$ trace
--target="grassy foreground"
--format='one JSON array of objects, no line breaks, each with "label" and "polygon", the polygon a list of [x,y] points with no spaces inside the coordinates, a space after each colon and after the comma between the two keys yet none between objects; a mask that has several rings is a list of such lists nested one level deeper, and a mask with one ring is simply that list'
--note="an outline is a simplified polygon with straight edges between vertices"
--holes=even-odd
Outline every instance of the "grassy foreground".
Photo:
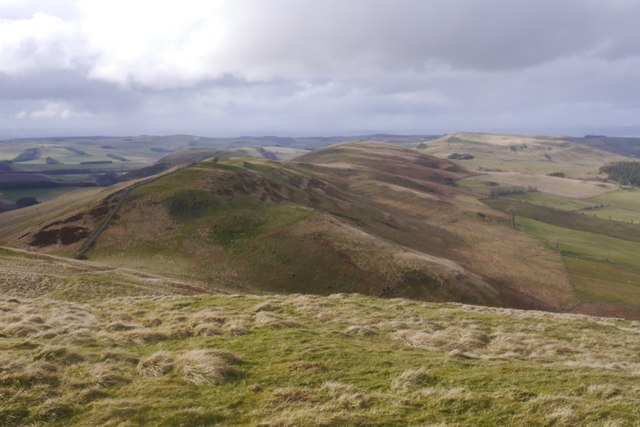
[{"label": "grassy foreground", "polygon": [[3,298],[0,304],[0,425],[248,425],[273,426],[416,425],[636,425],[640,396],[640,322],[569,315],[336,294],[328,297],[294,295],[286,296],[219,295],[213,296],[155,296],[118,298],[78,303],[51,299]]}]

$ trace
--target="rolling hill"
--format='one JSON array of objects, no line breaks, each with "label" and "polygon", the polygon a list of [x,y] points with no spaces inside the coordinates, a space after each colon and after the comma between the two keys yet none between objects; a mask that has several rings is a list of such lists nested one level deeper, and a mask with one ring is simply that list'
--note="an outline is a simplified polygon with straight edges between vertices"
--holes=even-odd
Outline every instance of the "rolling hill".
[{"label": "rolling hill", "polygon": [[148,176],[177,164],[203,160],[210,157],[251,157],[275,160],[290,160],[319,147],[354,139],[362,139],[384,141],[405,146],[414,146],[419,142],[436,138],[437,136],[372,135],[365,137],[279,137],[275,136],[223,138],[214,138],[191,135],[173,135],[163,136],[140,135],[121,137],[67,137],[12,139],[0,140],[0,197],[10,199],[8,204],[0,203],[0,211],[15,209],[14,200],[25,197],[35,197],[39,201],[45,201],[80,187],[109,185],[117,180],[127,180]]},{"label": "rolling hill", "polygon": [[407,297],[435,301],[454,301],[514,307],[565,310],[576,302],[559,254],[538,241],[510,228],[510,217],[489,208],[455,185],[471,173],[449,161],[429,156],[401,146],[371,142],[353,142],[320,149],[289,162],[248,159],[212,159],[149,178],[128,189],[125,184],[86,196],[76,193],[17,213],[0,215],[0,238],[8,245],[55,254],[75,255],[118,205],[118,209],[85,255],[94,261],[174,277],[215,288],[222,286],[241,290],[325,294],[347,291],[386,297]]}]

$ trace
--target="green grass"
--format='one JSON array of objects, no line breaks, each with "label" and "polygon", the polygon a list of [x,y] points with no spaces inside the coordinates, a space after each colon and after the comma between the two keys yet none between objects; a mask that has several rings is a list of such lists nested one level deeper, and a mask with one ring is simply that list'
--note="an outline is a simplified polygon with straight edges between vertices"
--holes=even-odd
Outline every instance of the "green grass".
[{"label": "green grass", "polygon": [[583,231],[635,242],[640,242],[640,224],[628,223],[617,221],[613,221],[591,215],[586,215],[580,212],[572,212],[534,204],[506,197],[499,197],[483,199],[483,202],[494,209],[506,212],[514,212],[516,215],[541,221],[546,223],[579,231]]},{"label": "green grass", "polygon": [[640,268],[632,269],[611,263],[603,262],[595,262],[589,259],[583,259],[578,255],[564,255],[565,263],[576,287],[576,292],[578,299],[584,302],[617,304],[622,305],[631,305],[640,303],[640,287],[638,283],[640,276]]},{"label": "green grass", "polygon": [[[503,160],[481,159],[472,159],[474,160],[460,161],[458,163],[471,170],[488,170],[518,172],[523,174],[538,175],[545,175],[556,172],[563,172],[568,178],[578,178],[586,176],[594,176],[598,175],[598,171],[597,167],[552,163],[540,161],[515,161]],[[465,151],[462,147],[460,150]]]},{"label": "green grass", "polygon": [[[626,330],[637,332],[637,325],[626,322],[520,312],[474,309],[458,306],[352,296],[327,298],[267,296],[211,296],[158,300],[137,298],[96,301],[81,306],[64,302],[23,300],[21,306],[0,300],[12,319],[26,322],[29,309],[38,306],[43,323],[32,323],[27,335],[15,336],[10,322],[3,318],[0,326],[8,336],[0,342],[3,360],[10,360],[0,372],[0,392],[9,397],[0,401],[0,422],[4,424],[91,425],[145,425],[384,426],[441,423],[464,425],[605,425],[611,423],[634,425],[640,394],[633,363],[638,363],[638,344],[628,343]],[[194,349],[225,349],[240,358],[220,384],[191,384],[176,368],[158,377],[143,377],[135,371],[139,361],[160,350],[176,358]],[[208,318],[218,319],[220,332],[212,336],[198,335],[199,325]],[[226,325],[243,324],[242,333],[233,333]],[[62,323],[65,311],[76,316]],[[44,324],[53,337],[43,337]]]},{"label": "green grass", "polygon": [[640,210],[633,210],[612,206],[605,207],[586,210],[585,209],[584,214],[589,215],[600,218],[623,222],[632,223],[640,223]]},{"label": "green grass", "polygon": [[632,190],[624,190],[612,192],[608,192],[591,199],[592,201],[631,210],[640,211],[640,189],[634,189]]},{"label": "green grass", "polygon": [[525,232],[541,239],[551,247],[559,243],[567,269],[575,286],[578,298],[583,302],[606,303],[635,306],[634,311],[640,314],[640,259],[637,255],[640,251],[640,243],[609,237],[605,235],[569,229],[526,218],[518,217],[517,222],[520,229]]},{"label": "green grass", "polygon": [[474,177],[470,177],[461,180],[457,182],[457,186],[462,190],[467,191],[476,195],[486,197],[490,195],[490,190],[492,186],[489,182],[482,180],[477,179]]},{"label": "green grass", "polygon": [[548,193],[544,193],[535,191],[521,194],[513,194],[508,196],[509,199],[521,201],[541,206],[550,208],[570,211],[574,211],[592,207],[599,205],[600,204],[590,199],[579,199],[560,196]]},{"label": "green grass", "polygon": [[563,251],[572,254],[577,254],[582,257],[601,262],[611,262],[634,269],[640,262],[637,255],[640,250],[640,243],[618,239],[599,234],[569,229],[518,216],[517,222],[520,229],[541,239],[550,246],[555,246],[556,242],[560,242]]},{"label": "green grass", "polygon": [[[635,228],[628,230],[627,226],[616,224],[612,225],[602,221],[595,222],[574,215],[577,214],[585,215],[603,220],[608,220],[631,224],[640,223],[640,193],[633,191],[623,190],[604,194],[590,199],[577,199],[539,192],[532,192],[520,194],[512,194],[500,197],[498,201],[491,201],[487,203],[502,211],[510,206],[514,208],[523,215],[555,224],[563,224],[572,228],[593,230],[599,233],[608,234],[613,230],[613,237],[632,238],[637,234]],[[485,197],[489,195],[488,187],[477,181],[471,181],[467,179],[463,181],[463,188]],[[569,215],[552,210],[570,211],[576,213]],[[562,220],[567,217],[572,218],[571,223]],[[535,205],[545,209],[535,208],[527,205]]]}]

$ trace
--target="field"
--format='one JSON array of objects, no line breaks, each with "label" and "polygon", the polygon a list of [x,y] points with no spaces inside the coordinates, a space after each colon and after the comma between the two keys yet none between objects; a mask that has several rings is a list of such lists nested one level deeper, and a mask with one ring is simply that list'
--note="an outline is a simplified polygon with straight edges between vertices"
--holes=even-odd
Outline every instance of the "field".
[{"label": "field", "polygon": [[543,175],[529,175],[517,172],[488,172],[474,179],[490,182],[494,182],[499,184],[515,186],[531,186],[541,192],[571,198],[585,198],[594,197],[607,192],[613,191],[619,188],[616,184],[555,177]]},{"label": "field", "polygon": [[[514,212],[519,230],[542,239],[551,248],[555,247],[561,253],[577,297],[581,303],[574,309],[587,312],[606,306],[609,314],[640,318],[640,260],[637,256],[640,250],[640,226],[637,221],[640,212],[628,209],[635,204],[632,200],[638,192],[619,191],[589,199],[564,199],[557,196],[541,194],[537,192],[486,199],[485,204],[500,210]],[[604,199],[611,203],[622,201],[627,208],[611,205],[601,208]]]}]

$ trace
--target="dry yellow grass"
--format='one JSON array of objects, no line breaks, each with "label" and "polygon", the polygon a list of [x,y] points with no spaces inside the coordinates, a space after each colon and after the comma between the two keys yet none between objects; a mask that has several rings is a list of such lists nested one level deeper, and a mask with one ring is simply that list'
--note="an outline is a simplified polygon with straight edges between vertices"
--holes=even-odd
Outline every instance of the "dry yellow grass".
[{"label": "dry yellow grass", "polygon": [[171,353],[164,351],[158,351],[143,359],[138,363],[137,370],[139,374],[143,376],[156,377],[162,376],[172,371],[175,365],[175,360]]},{"label": "dry yellow grass", "polygon": [[176,358],[176,371],[183,379],[189,383],[197,385],[218,384],[222,383],[228,377],[236,372],[234,366],[239,360],[236,356],[229,352],[222,351],[211,349],[200,349],[196,350],[191,350],[182,354]]}]

